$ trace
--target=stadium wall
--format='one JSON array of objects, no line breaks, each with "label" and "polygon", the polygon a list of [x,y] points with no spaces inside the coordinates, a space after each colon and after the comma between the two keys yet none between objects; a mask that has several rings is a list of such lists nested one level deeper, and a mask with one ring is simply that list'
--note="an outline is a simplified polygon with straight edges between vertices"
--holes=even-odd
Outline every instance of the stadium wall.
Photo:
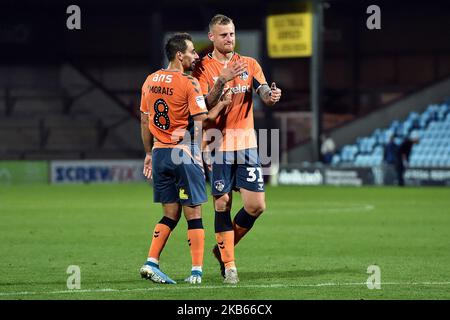
[{"label": "stadium wall", "polygon": [[49,182],[49,163],[46,161],[0,161],[0,185],[28,184],[40,184]]},{"label": "stadium wall", "polygon": [[61,69],[60,77],[61,79],[61,84],[67,91],[70,96],[75,96],[79,95],[81,90],[88,88],[93,88],[93,90],[83,95],[75,101],[72,107],[72,112],[79,113],[85,113],[92,114],[102,119],[104,125],[110,128],[106,143],[106,148],[111,144],[111,148],[118,146],[125,150],[142,150],[141,140],[134,138],[140,136],[140,125],[136,118],[132,117],[124,110],[118,106],[116,102],[99,89],[94,87],[92,83],[70,64],[64,64]]},{"label": "stadium wall", "polygon": [[[271,180],[271,185],[321,185],[344,186],[358,186],[397,185],[396,174],[394,168],[385,165],[372,167],[347,167],[343,168],[312,166],[292,166],[287,166],[281,167],[277,175],[273,176]],[[450,186],[450,168],[410,168],[406,169],[404,177],[406,186]]]},{"label": "stadium wall", "polygon": [[[63,160],[55,161],[0,161],[0,186],[20,184],[54,184],[121,183],[137,183],[147,181],[142,173],[143,169],[143,163],[141,159],[130,159],[126,160],[81,160],[67,161]],[[346,186],[387,185],[393,185],[397,183],[395,173],[389,166],[363,167],[350,167],[340,168],[321,166],[298,166],[288,165],[280,168],[277,174],[270,176],[271,185],[323,185]],[[411,186],[424,186],[428,185],[441,186],[450,186],[450,168],[408,168],[405,173],[405,184]]]},{"label": "stadium wall", "polygon": [[30,184],[34,183],[39,184],[71,184],[94,183],[130,183],[143,182],[146,180],[142,173],[143,171],[143,160],[129,159],[127,160],[82,160],[66,161],[62,160],[56,161],[0,161],[0,185],[26,184]]}]

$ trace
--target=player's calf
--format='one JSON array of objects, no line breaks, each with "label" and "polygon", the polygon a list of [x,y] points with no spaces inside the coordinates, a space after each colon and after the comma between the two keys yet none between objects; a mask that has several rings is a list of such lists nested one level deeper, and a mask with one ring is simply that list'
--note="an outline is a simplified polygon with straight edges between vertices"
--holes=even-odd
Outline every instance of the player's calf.
[{"label": "player's calf", "polygon": [[213,248],[212,252],[214,256],[217,260],[219,263],[221,273],[222,277],[226,278],[225,277],[225,265],[222,260],[220,251],[218,245],[216,244]]},{"label": "player's calf", "polygon": [[233,221],[234,239],[234,244],[237,245],[237,244],[248,232],[253,226],[255,222],[258,217],[248,213],[245,209],[246,208],[241,208],[241,209],[236,215]]},{"label": "player's calf", "polygon": [[[230,211],[222,212],[215,211],[215,232],[218,249],[220,254],[220,260],[222,261],[221,268],[221,274],[222,272],[222,263],[225,268],[235,268],[234,245],[234,234]],[[215,254],[213,248],[213,252],[217,258],[219,255],[216,251]]]},{"label": "player's calf", "polygon": [[205,235],[201,218],[195,218],[187,221],[188,227],[188,243],[190,248],[191,254],[192,265],[191,274],[185,281],[193,284],[200,284],[202,280],[203,252],[204,254],[204,241]]}]

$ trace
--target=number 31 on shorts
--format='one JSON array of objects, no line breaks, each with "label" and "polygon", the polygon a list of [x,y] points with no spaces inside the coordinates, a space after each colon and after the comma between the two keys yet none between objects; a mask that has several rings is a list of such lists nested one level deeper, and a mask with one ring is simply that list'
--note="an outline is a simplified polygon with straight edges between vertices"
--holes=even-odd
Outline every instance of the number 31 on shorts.
[{"label": "number 31 on shorts", "polygon": [[259,183],[264,181],[263,178],[262,169],[259,167],[255,168],[249,167],[247,168],[246,168],[248,172],[249,176],[247,179],[247,182],[255,182],[257,178],[256,173],[255,175],[256,170],[258,171],[258,175],[259,175],[257,182]]}]

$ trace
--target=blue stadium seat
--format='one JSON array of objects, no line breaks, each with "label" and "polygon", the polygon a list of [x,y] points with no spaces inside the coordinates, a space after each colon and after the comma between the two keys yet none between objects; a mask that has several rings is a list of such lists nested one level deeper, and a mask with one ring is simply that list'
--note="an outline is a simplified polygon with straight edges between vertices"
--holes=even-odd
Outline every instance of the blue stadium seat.
[{"label": "blue stadium seat", "polygon": [[450,114],[449,112],[446,116],[445,121],[445,122],[449,123],[447,122],[450,122]]},{"label": "blue stadium seat", "polygon": [[331,163],[332,165],[336,165],[339,164],[340,160],[341,162],[341,158],[339,154],[334,154],[332,158],[332,162]]},{"label": "blue stadium seat", "polygon": [[367,137],[357,137],[356,144],[344,146],[339,153],[334,156],[332,160],[333,165],[344,163],[352,164],[356,166],[376,166],[382,164],[385,146],[389,141],[391,137],[394,137],[394,142],[399,145],[405,138],[417,133],[420,138],[419,144],[414,145],[410,157],[410,165],[417,167],[435,167],[450,166],[450,97],[448,103],[436,104],[429,105],[423,113],[411,112],[405,121],[394,120],[387,128],[376,128],[371,135]]},{"label": "blue stadium seat", "polygon": [[379,155],[383,156],[384,152],[383,147],[379,146],[376,146],[374,149],[373,154],[379,156]]}]

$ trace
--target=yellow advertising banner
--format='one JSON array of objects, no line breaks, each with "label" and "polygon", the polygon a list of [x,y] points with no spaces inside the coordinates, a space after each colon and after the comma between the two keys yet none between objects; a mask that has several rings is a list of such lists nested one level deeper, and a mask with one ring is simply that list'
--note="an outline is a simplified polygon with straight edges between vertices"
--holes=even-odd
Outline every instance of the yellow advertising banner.
[{"label": "yellow advertising banner", "polygon": [[287,14],[273,15],[267,17],[266,25],[267,27],[267,40],[268,54],[270,58],[308,57],[312,55],[312,13],[310,9],[308,12]]}]

